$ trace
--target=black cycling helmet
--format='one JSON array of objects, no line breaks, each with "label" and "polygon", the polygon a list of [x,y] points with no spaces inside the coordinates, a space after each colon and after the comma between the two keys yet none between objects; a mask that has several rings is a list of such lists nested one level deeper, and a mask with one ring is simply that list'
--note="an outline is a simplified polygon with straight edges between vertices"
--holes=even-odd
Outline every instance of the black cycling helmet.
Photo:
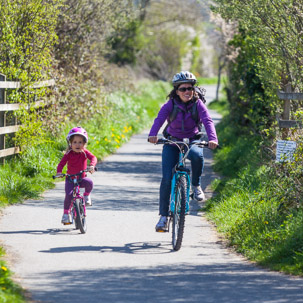
[{"label": "black cycling helmet", "polygon": [[189,83],[193,85],[197,82],[197,80],[195,76],[191,73],[187,71],[181,71],[181,72],[174,75],[172,81],[173,86],[175,87],[180,85],[181,84],[185,83]]}]

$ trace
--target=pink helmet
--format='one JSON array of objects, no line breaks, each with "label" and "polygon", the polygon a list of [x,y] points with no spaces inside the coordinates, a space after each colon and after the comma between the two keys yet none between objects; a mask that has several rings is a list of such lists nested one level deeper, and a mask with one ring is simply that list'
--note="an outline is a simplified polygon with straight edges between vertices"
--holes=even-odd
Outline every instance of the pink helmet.
[{"label": "pink helmet", "polygon": [[88,141],[88,136],[86,130],[81,127],[75,127],[71,129],[68,134],[66,138],[67,142],[71,141],[70,140],[70,137],[74,135],[79,135],[84,137],[86,144]]}]

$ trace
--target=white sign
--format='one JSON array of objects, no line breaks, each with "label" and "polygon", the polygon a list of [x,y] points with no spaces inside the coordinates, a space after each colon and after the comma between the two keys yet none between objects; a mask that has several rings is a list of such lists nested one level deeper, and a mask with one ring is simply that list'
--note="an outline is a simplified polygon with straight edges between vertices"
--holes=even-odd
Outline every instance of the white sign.
[{"label": "white sign", "polygon": [[296,149],[296,143],[295,141],[279,140],[277,141],[276,158],[276,162],[288,162],[293,161],[293,155]]}]

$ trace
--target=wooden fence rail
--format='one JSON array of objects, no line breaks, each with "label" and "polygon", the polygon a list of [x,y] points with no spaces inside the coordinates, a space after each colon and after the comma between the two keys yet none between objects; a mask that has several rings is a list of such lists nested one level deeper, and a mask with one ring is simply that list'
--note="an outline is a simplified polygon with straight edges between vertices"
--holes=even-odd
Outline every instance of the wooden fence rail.
[{"label": "wooden fence rail", "polygon": [[[5,143],[5,135],[10,134],[17,132],[20,127],[17,123],[17,119],[15,117],[15,125],[11,125],[7,126],[6,123],[6,116],[7,112],[15,111],[21,109],[19,108],[24,107],[24,104],[6,104],[6,89],[17,89],[21,88],[21,83],[12,81],[6,81],[6,76],[0,73],[0,158],[2,158],[19,153],[20,151],[19,147],[15,146],[16,147],[6,148]],[[50,87],[55,85],[55,79],[50,79],[52,80],[43,81],[35,83],[27,88],[32,89],[46,87]],[[27,105],[27,107],[34,105],[36,107],[41,107],[45,102],[40,100],[39,101],[33,102]]]},{"label": "wooden fence rail", "polygon": [[[279,127],[283,129],[294,128],[303,128],[303,124],[301,120],[290,120],[290,107],[291,101],[302,101],[303,99],[303,93],[297,93],[291,92],[291,87],[292,86],[288,85],[286,87],[286,91],[284,92],[278,91],[278,93],[277,94],[280,100],[284,100],[284,105],[283,109],[282,118],[278,118],[278,123]],[[285,139],[287,136],[287,131],[284,130],[282,133],[282,137]]]}]

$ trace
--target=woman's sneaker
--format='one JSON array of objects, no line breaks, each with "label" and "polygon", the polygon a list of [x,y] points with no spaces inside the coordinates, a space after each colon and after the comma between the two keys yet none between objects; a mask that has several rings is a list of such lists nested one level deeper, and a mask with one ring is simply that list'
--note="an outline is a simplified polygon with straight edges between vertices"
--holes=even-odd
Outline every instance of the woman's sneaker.
[{"label": "woman's sneaker", "polygon": [[90,195],[85,195],[84,197],[86,207],[87,206],[92,206],[91,196]]},{"label": "woman's sneaker", "polygon": [[158,223],[157,222],[156,228],[156,232],[165,232],[167,229],[167,223],[168,221],[166,216],[161,216]]},{"label": "woman's sneaker", "polygon": [[192,186],[193,188],[193,199],[199,202],[204,201],[205,199],[205,195],[200,186]]},{"label": "woman's sneaker", "polygon": [[62,224],[67,225],[73,223],[71,222],[71,218],[70,214],[63,214],[61,222]]}]

